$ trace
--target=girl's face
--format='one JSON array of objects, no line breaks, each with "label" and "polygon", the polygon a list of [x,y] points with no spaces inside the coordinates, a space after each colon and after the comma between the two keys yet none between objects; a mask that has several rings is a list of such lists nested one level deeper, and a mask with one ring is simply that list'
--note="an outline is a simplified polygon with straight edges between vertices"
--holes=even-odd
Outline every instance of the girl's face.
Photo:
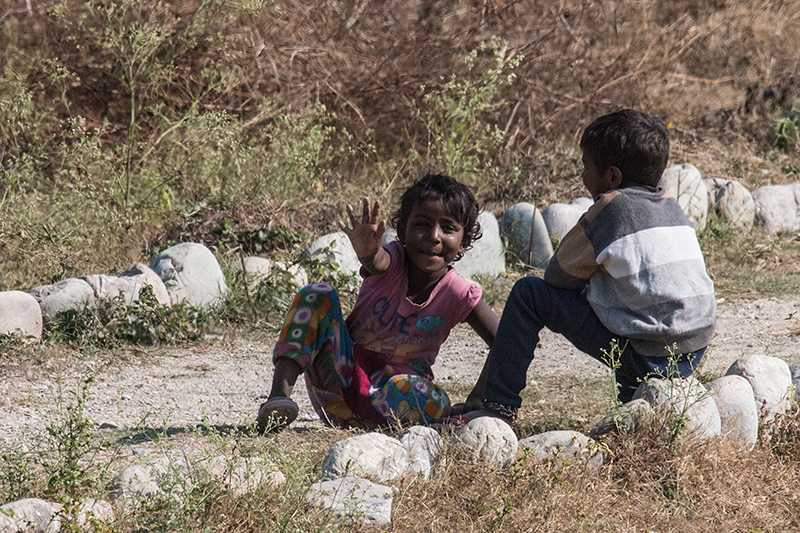
[{"label": "girl's face", "polygon": [[405,232],[405,246],[408,257],[414,268],[432,278],[441,277],[447,272],[447,268],[463,249],[462,243],[464,234],[464,227],[448,214],[441,200],[429,200],[414,205],[407,220]]}]

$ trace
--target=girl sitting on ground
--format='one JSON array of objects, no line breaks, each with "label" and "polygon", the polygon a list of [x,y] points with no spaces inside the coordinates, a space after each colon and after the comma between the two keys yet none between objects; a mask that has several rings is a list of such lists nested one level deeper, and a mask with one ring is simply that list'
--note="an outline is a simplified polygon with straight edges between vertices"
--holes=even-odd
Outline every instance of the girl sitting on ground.
[{"label": "girl sitting on ground", "polygon": [[450,401],[445,391],[433,382],[432,364],[452,328],[463,321],[469,324],[491,348],[499,319],[481,297],[481,288],[460,276],[452,266],[480,235],[479,207],[468,187],[445,175],[427,175],[403,193],[399,210],[391,217],[399,239],[382,247],[382,239],[387,223],[380,218],[380,202],[376,201],[370,211],[369,198],[363,198],[360,222],[349,204],[346,209],[351,227],[339,222],[359,258],[363,282],[351,314],[344,320],[335,288],[323,283],[307,285],[296,295],[272,356],[275,367],[269,399],[260,406],[257,421],[259,433],[281,429],[296,419],[299,407],[290,397],[298,375],[304,374],[312,405],[323,421],[334,426],[372,428],[394,424],[436,423],[450,414]]}]

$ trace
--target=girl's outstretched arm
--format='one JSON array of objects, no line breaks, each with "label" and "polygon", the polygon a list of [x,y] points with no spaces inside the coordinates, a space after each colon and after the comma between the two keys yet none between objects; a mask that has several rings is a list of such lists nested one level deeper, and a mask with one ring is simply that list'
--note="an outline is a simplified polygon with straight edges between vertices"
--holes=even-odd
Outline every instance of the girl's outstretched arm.
[{"label": "girl's outstretched arm", "polygon": [[487,375],[488,361],[491,354],[491,349],[497,330],[499,322],[499,318],[482,298],[467,318],[466,321],[487,344],[490,348],[490,352],[485,361],[480,375],[472,391],[465,402],[453,405],[451,411],[451,415],[461,415],[483,408],[483,395],[485,388],[485,383]]},{"label": "girl's outstretched arm", "polygon": [[386,226],[386,221],[380,218],[380,202],[376,200],[370,214],[369,198],[365,197],[362,200],[362,211],[361,222],[358,221],[350,204],[345,207],[352,228],[347,227],[342,220],[338,222],[342,231],[348,236],[362,266],[371,274],[379,274],[386,271],[390,267],[391,258],[389,254],[382,246],[382,239]]}]

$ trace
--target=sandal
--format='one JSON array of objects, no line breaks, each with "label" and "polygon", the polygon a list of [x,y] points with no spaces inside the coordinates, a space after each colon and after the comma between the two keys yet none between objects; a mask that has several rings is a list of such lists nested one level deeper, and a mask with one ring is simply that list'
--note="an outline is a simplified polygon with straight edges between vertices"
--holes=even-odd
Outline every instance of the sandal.
[{"label": "sandal", "polygon": [[261,404],[257,419],[257,426],[258,434],[261,435],[267,432],[276,432],[281,430],[290,424],[297,418],[299,411],[298,405],[292,400],[286,397],[274,397]]}]

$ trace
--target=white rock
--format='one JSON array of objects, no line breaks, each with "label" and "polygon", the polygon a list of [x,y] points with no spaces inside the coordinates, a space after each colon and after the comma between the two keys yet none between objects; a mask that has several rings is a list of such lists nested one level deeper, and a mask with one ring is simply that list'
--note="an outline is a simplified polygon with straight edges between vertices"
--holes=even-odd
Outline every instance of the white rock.
[{"label": "white rock", "polygon": [[325,260],[330,260],[334,261],[342,272],[349,276],[357,276],[361,265],[349,239],[345,233],[341,231],[335,233],[324,235],[313,241],[309,247],[304,251],[304,255],[310,259]]},{"label": "white rock", "polygon": [[163,281],[155,271],[145,264],[138,262],[133,265],[119,275],[120,278],[130,278],[134,283],[134,293],[133,298],[137,300],[140,290],[146,285],[150,285],[157,300],[160,304],[168,306],[172,305],[172,299]]},{"label": "white rock", "polygon": [[799,397],[798,396],[798,389],[800,389],[800,361],[790,364],[790,369],[795,398]]},{"label": "white rock", "polygon": [[588,472],[596,474],[603,463],[603,454],[596,445],[595,441],[579,432],[564,430],[559,431],[551,431],[531,436],[519,441],[520,448],[528,449],[535,458],[541,461],[555,461],[559,468],[574,464],[578,464]]},{"label": "white rock", "polygon": [[561,240],[576,224],[581,216],[585,213],[587,209],[578,204],[572,204],[554,203],[544,209],[541,213],[551,239]]},{"label": "white rock", "polygon": [[757,441],[759,420],[757,407],[752,387],[746,379],[737,375],[730,375],[721,377],[709,383],[707,387],[719,410],[721,422],[721,435],[726,438],[731,439],[741,444],[742,448],[746,450],[751,450]]},{"label": "white rock", "polygon": [[96,304],[93,290],[84,280],[76,278],[70,278],[51,285],[45,285],[32,288],[28,291],[38,302],[42,311],[43,321],[46,323],[55,318],[61,313],[68,310],[82,310],[88,307],[94,307]]},{"label": "white rock", "polygon": [[409,471],[418,473],[426,479],[430,479],[433,470],[442,451],[442,444],[441,437],[438,432],[429,427],[416,425],[411,427],[399,437],[399,441],[408,452],[410,458]]},{"label": "white rock", "polygon": [[32,337],[37,340],[41,339],[43,326],[42,311],[35,297],[30,294],[19,291],[5,291],[0,293],[0,333],[19,335],[23,337]]},{"label": "white rock", "polygon": [[706,186],[707,191],[708,195],[708,210],[710,211],[717,208],[717,204],[716,196],[719,189],[726,184],[729,180],[722,178],[708,178],[703,180]]},{"label": "white rock", "polygon": [[727,370],[726,375],[738,375],[744,377],[751,385],[760,417],[767,423],[771,422],[777,415],[785,413],[789,406],[791,398],[792,386],[791,372],[787,363],[778,358],[757,354],[740,357]]},{"label": "white rock", "polygon": [[471,421],[457,433],[458,440],[470,449],[474,458],[485,461],[491,467],[503,468],[513,461],[516,455],[518,447],[518,439],[509,425],[501,420],[493,417],[480,417]]},{"label": "white rock", "polygon": [[510,207],[504,214],[500,223],[500,234],[507,239],[509,249],[517,259],[528,265],[545,269],[553,254],[553,249],[547,228],[540,212],[531,204],[523,202]]},{"label": "white rock", "polygon": [[399,440],[380,433],[372,432],[345,439],[336,443],[330,448],[323,461],[322,466],[323,477],[338,478],[350,475],[373,478],[383,482],[390,482],[406,474],[411,473],[411,459],[408,451]]},{"label": "white rock", "polygon": [[796,231],[800,229],[800,183],[783,185],[775,185],[760,187],[752,192],[752,197],[755,203],[755,218],[760,228],[769,235],[773,235],[781,231]]},{"label": "white rock", "polygon": [[223,273],[213,253],[204,245],[196,243],[181,243],[165,250],[152,260],[150,266],[158,275],[164,283],[174,304],[182,302],[197,308],[210,308],[218,306],[227,295],[227,287]]},{"label": "white rock", "polygon": [[388,244],[397,240],[398,240],[397,235],[397,231],[393,228],[386,228],[386,229],[382,238],[382,245],[386,246]]},{"label": "white rock", "polygon": [[606,415],[589,431],[588,436],[594,438],[614,432],[620,432],[624,434],[633,433],[647,426],[652,421],[652,407],[647,401],[640,398],[638,399],[629,401]]},{"label": "white rock", "polygon": [[[80,531],[98,533],[102,532],[113,531],[112,525],[114,521],[114,510],[112,506],[108,501],[102,500],[96,500],[92,498],[86,498],[80,502],[78,506],[73,510],[71,515],[61,517],[62,524],[70,520],[74,522],[74,526],[78,527]],[[60,512],[64,512],[63,506]]]},{"label": "white rock", "polygon": [[755,203],[753,198],[749,191],[737,181],[730,180],[717,189],[715,200],[715,206],[717,210],[721,215],[723,219],[727,221],[731,227],[739,229],[748,229],[752,227],[755,215]]},{"label": "white rock", "polygon": [[690,439],[704,440],[719,437],[721,432],[721,423],[720,414],[715,402],[706,388],[692,376],[685,378],[663,379],[649,379],[638,387],[634,395],[634,399],[642,398],[648,401],[658,413],[669,416],[686,417],[685,435]]},{"label": "white rock", "polygon": [[5,533],[54,533],[60,531],[61,525],[55,509],[51,504],[43,500],[32,498],[26,498],[0,506],[0,532]]},{"label": "white rock", "polygon": [[374,483],[368,480],[351,476],[341,478],[314,483],[306,495],[306,500],[311,505],[329,510],[335,515],[355,524],[362,524],[380,527],[388,527],[391,523],[391,511],[393,496],[392,488]]},{"label": "white rock", "polygon": [[149,469],[141,465],[134,465],[125,469],[113,479],[112,484],[114,488],[111,493],[112,500],[123,502],[127,506],[134,506],[140,503],[153,501],[163,494],[158,484],[152,476]]},{"label": "white rock", "polygon": [[232,491],[236,495],[242,495],[255,490],[262,485],[268,485],[274,488],[284,487],[287,478],[271,462],[259,457],[249,457],[251,458],[219,455],[202,461],[196,464],[194,468],[198,470],[204,470],[220,481],[225,488]]},{"label": "white rock", "polygon": [[462,258],[453,264],[456,271],[467,279],[474,280],[475,276],[482,275],[494,277],[504,274],[506,269],[503,243],[500,236],[499,226],[496,217],[491,213],[485,211],[480,214],[478,219],[482,229],[482,238],[473,242],[472,248],[467,251]]},{"label": "white rock", "polygon": [[693,164],[682,164],[669,167],[662,173],[661,184],[672,196],[676,198],[687,217],[694,225],[696,232],[702,231],[706,224],[708,209],[708,191],[699,171]]},{"label": "white rock", "polygon": [[[267,279],[270,275],[274,268],[289,274],[289,279],[297,290],[308,284],[308,275],[301,265],[297,264],[291,264],[287,266],[284,262],[258,256],[249,256],[244,259],[244,269],[248,276],[258,280]],[[231,263],[231,269],[235,272],[241,272],[243,267],[242,261],[237,259]]]}]

